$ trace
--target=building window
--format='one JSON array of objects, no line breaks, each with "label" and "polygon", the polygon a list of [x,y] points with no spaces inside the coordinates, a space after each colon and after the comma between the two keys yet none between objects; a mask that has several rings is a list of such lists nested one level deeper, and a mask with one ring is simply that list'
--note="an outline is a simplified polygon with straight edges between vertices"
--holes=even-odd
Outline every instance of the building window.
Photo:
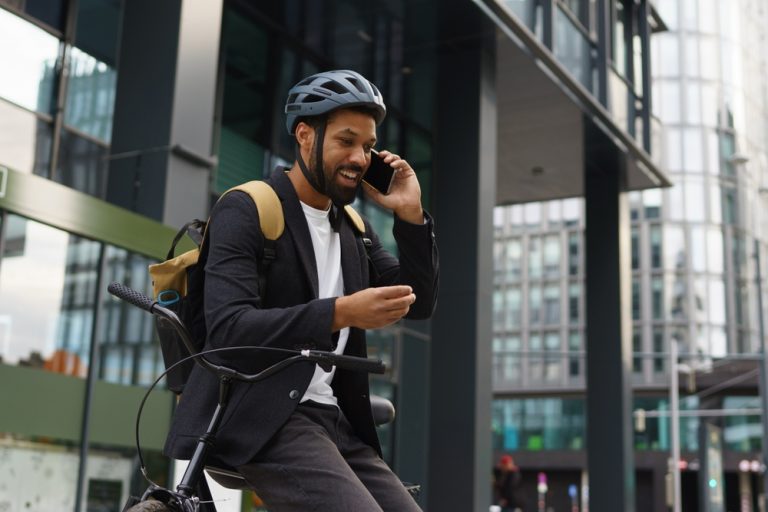
[{"label": "building window", "polygon": [[54,107],[54,95],[56,80],[56,70],[60,49],[60,42],[56,37],[0,7],[0,72],[5,76],[13,75],[13,79],[0,80],[0,97],[32,111],[52,115]]},{"label": "building window", "polygon": [[569,286],[569,296],[568,300],[569,320],[571,324],[575,324],[579,322],[580,316],[581,285],[578,283],[571,283]]},{"label": "building window", "polygon": [[654,320],[663,320],[664,315],[663,300],[664,300],[663,289],[663,278],[660,276],[653,276],[651,279],[651,300],[652,316]]},{"label": "building window", "polygon": [[5,364],[29,367],[83,378],[87,375],[95,310],[96,285],[99,266],[100,244],[10,213],[6,218],[0,278],[0,356]]},{"label": "building window", "polygon": [[578,275],[580,266],[580,233],[576,232],[570,232],[568,235],[568,261],[569,275],[573,276]]},{"label": "building window", "polygon": [[[100,331],[98,338],[100,346],[100,364],[97,377],[108,382],[126,385],[150,385],[164,368],[153,317],[132,305],[110,296],[105,296],[102,306],[103,311]],[[105,282],[116,281],[151,296],[150,281],[147,266],[154,261],[147,258],[116,247],[107,246],[105,256]]]},{"label": "building window", "polygon": [[547,284],[544,289],[544,322],[548,325],[557,325],[560,321],[560,288],[559,284]]}]

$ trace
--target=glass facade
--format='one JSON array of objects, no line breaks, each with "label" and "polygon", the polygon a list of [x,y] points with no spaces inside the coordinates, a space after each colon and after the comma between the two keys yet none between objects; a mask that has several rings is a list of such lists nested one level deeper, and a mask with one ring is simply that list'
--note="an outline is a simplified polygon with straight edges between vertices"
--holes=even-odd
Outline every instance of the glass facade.
[{"label": "glass facade", "polygon": [[117,38],[119,33],[121,6],[120,0],[80,0],[77,4],[73,34],[65,33],[64,2],[47,1],[17,2],[0,2],[0,72],[14,78],[0,83],[0,164],[19,171],[48,177],[73,188],[101,198],[105,196],[107,154],[111,136],[116,87]]},{"label": "glass facade", "polygon": [[[81,510],[120,510],[129,492],[139,493],[144,485],[136,473],[132,435],[134,397],[164,369],[151,316],[104,293],[105,283],[117,280],[139,290],[149,291],[147,265],[156,259],[131,246],[144,246],[139,232],[127,237],[111,231],[132,230],[114,219],[115,212],[101,203],[92,213],[90,199],[106,197],[117,88],[124,0],[79,0],[71,4],[62,0],[0,0],[0,74],[14,78],[0,82],[0,178],[25,174],[32,186],[42,177],[74,190],[60,193],[62,212],[14,206],[5,211],[5,196],[0,192],[0,383],[33,382],[46,395],[56,390],[57,403],[33,415],[0,420],[0,474],[16,473],[0,491],[0,504],[10,503],[10,510],[25,508],[23,503],[41,503],[42,509],[71,510],[79,503]],[[284,128],[283,97],[288,88],[309,73],[331,68],[354,68],[372,79],[386,98],[389,116],[379,129],[377,146],[405,156],[419,175],[425,208],[430,206],[435,68],[434,27],[424,21],[426,6],[405,2],[360,3],[338,0],[319,4],[294,1],[260,5],[236,0],[224,2],[213,146],[219,162],[211,175],[211,193],[214,197],[234,184],[261,177],[294,159],[293,143]],[[370,340],[370,355],[383,359],[391,370],[387,375],[372,377],[371,391],[397,402],[400,381],[398,366],[406,351],[404,339],[428,340],[428,326],[401,324],[375,333]],[[161,391],[150,419],[145,451],[153,481],[164,483],[171,470],[159,452],[172,406],[168,391]],[[397,249],[391,233],[393,217],[360,195],[354,206],[370,220],[388,249]],[[52,496],[41,497],[35,482],[51,472],[68,474],[57,482]],[[395,453],[395,428],[387,425],[379,430],[386,459],[392,463]],[[81,465],[87,462],[82,482],[77,480]],[[92,196],[87,202],[76,191]],[[48,414],[65,419],[51,422]],[[38,466],[21,460],[42,461]]]},{"label": "glass facade", "polygon": [[[654,116],[662,122],[661,144],[652,149],[675,184],[672,188],[629,193],[631,235],[633,383],[636,389],[635,407],[662,413],[660,417],[648,418],[645,432],[635,434],[637,450],[668,451],[669,430],[667,390],[669,379],[669,343],[674,339],[681,343],[681,362],[705,372],[711,367],[731,364],[730,354],[752,356],[760,350],[757,293],[765,293],[764,283],[756,284],[756,250],[761,254],[762,275],[765,280],[768,249],[766,227],[768,163],[768,104],[760,90],[765,74],[765,60],[755,49],[765,33],[765,11],[752,2],[663,1],[655,3],[669,30],[654,35],[649,46]],[[574,409],[571,393],[585,383],[583,305],[583,220],[581,199],[496,207],[495,215],[494,332],[494,449],[499,450],[547,450],[582,449],[583,431],[573,432],[574,414],[583,420],[583,404]],[[636,35],[637,20],[625,12],[637,3],[613,1],[611,88],[613,116],[630,111],[643,93],[641,69],[636,65],[643,57]],[[726,449],[749,453],[761,449],[759,417],[737,414],[723,420]],[[746,409],[759,407],[756,387],[750,388],[745,397],[718,396],[716,402],[699,403],[695,391],[681,405],[691,411],[701,408]],[[697,450],[698,418],[682,418],[681,441],[684,452]],[[547,271],[546,254],[558,254],[563,264],[560,275]],[[561,225],[553,221],[553,212],[565,212],[567,203],[573,215]],[[523,310],[521,323],[506,323],[501,320],[518,309]],[[524,20],[524,2],[506,2]],[[534,421],[533,409],[552,416]],[[519,248],[510,260],[510,247]],[[554,365],[554,357],[565,366]],[[562,398],[564,388],[572,392]]]},{"label": "glass facade", "polygon": [[[140,389],[125,395],[120,389],[91,382],[96,380],[128,386],[149,384],[159,375],[163,367],[150,316],[99,291],[107,280],[118,280],[145,292],[150,285],[146,265],[155,260],[18,215],[0,210],[0,384],[5,389],[4,408],[28,411],[18,419],[6,414],[0,422],[0,472],[4,485],[0,486],[0,502],[10,506],[9,510],[22,510],[35,503],[35,510],[72,510],[77,502],[78,476],[86,441],[87,460],[85,494],[79,498],[84,510],[119,510],[131,491],[142,484],[135,465],[132,434],[133,416],[140,397]],[[158,440],[153,438],[147,446],[152,470],[162,479],[168,472],[168,462],[157,458]],[[156,398],[166,412],[159,418],[149,418],[148,423],[166,420],[171,405],[167,392],[160,392]],[[88,408],[89,435],[84,439],[84,410]],[[92,387],[94,393],[87,399],[86,387]],[[123,412],[113,409],[120,404],[127,406]],[[43,480],[51,483],[45,486],[38,485]]]}]

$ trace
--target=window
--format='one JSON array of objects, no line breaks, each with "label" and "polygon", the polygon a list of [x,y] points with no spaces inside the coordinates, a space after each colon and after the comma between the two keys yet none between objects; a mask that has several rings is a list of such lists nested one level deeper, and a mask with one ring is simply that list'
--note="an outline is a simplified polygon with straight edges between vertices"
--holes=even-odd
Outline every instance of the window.
[{"label": "window", "polygon": [[575,324],[579,322],[580,314],[580,303],[581,285],[578,283],[571,283],[569,286],[569,304],[568,308],[569,312],[569,320],[571,324]]},{"label": "window", "polygon": [[3,334],[0,344],[0,355],[5,364],[24,366],[84,378],[87,374],[95,309],[95,290],[99,265],[100,244],[16,215],[8,214],[0,272],[0,322]]},{"label": "window", "polygon": [[560,239],[559,235],[547,235],[544,239],[544,277],[549,278],[555,278],[559,276],[560,272]]},{"label": "window", "polygon": [[636,225],[631,228],[631,269],[636,270],[640,268],[640,258],[639,229]]},{"label": "window", "polygon": [[576,377],[581,376],[581,356],[576,353],[581,351],[581,337],[579,331],[571,331],[569,334],[568,346],[571,353],[568,360],[569,372],[569,377]]},{"label": "window", "polygon": [[651,300],[652,316],[654,320],[663,320],[663,280],[661,276],[653,276],[651,279]]},{"label": "window", "polygon": [[557,325],[560,321],[560,289],[559,284],[547,284],[544,289],[544,322],[548,325]]},{"label": "window", "polygon": [[641,290],[639,281],[637,279],[633,279],[632,286],[632,319],[636,321],[641,319]]},{"label": "window", "polygon": [[520,288],[514,287],[506,290],[506,328],[510,330],[519,329],[521,325],[521,292]]},{"label": "window", "polygon": [[578,275],[580,266],[580,233],[576,232],[572,232],[568,234],[568,263],[569,275],[573,276]]},{"label": "window", "polygon": [[27,109],[45,114],[53,114],[56,77],[56,66],[59,55],[59,39],[4,9],[0,7],[0,71],[4,76],[13,71],[13,80],[0,80],[0,96]]},{"label": "window", "polygon": [[[126,385],[148,385],[160,374],[164,366],[160,352],[153,317],[133,306],[110,296],[106,296],[101,306],[103,310],[101,329],[98,338],[100,346],[100,361],[98,377],[106,381]],[[106,273],[104,281],[109,282],[117,281],[146,294],[151,294],[147,265],[153,262],[147,258],[116,247],[107,246],[105,254]]]},{"label": "window", "polygon": [[545,381],[548,383],[558,383],[561,379],[561,371],[562,363],[560,341],[560,336],[558,332],[549,332],[545,334],[544,343],[545,350],[547,354],[545,357]]},{"label": "window", "polygon": [[661,225],[652,225],[649,227],[650,249],[651,253],[650,257],[651,269],[658,269],[662,267],[662,249],[661,245],[662,239]]},{"label": "window", "polygon": [[637,354],[642,353],[642,338],[641,331],[637,328],[635,328],[633,334],[633,340],[632,344],[633,348],[633,373],[642,373],[642,356]]},{"label": "window", "polygon": [[529,289],[529,319],[531,324],[537,324],[541,322],[542,318],[542,313],[541,309],[542,305],[542,296],[541,287],[537,285],[531,285]]}]

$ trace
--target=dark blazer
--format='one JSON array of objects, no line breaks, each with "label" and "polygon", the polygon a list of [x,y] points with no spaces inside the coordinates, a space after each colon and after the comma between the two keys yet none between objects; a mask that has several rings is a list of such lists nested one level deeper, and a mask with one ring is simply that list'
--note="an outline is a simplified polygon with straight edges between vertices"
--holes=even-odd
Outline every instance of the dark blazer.
[{"label": "dark blazer", "polygon": [[[255,205],[247,194],[237,191],[226,195],[216,205],[211,216],[205,272],[205,315],[208,333],[207,348],[254,345],[279,348],[333,350],[338,333],[331,333],[335,298],[318,299],[317,269],[308,226],[294,187],[284,172],[275,172],[268,181],[278,194],[283,207],[286,229],[276,243],[277,256],[266,273],[266,294],[262,296],[259,289],[259,264],[263,241]],[[384,249],[366,221],[366,233],[372,241],[370,270],[362,240],[344,214],[339,230],[345,295],[372,286],[410,284],[417,298],[407,317],[417,319],[429,318],[435,307],[438,278],[438,259],[431,216],[424,225],[414,225],[395,218],[393,232],[400,254],[399,260]],[[298,363],[256,384],[234,384],[229,405],[210,455],[214,463],[235,467],[249,462],[291,415],[308,386],[314,371],[313,363]],[[168,456],[179,459],[190,459],[199,436],[205,431],[217,403],[218,380],[196,365],[178,404],[164,450]],[[360,438],[381,453],[371,413],[367,374],[337,369],[332,384],[340,406]],[[243,372],[255,373],[285,356],[264,350],[237,350],[210,357],[216,362],[230,365]],[[345,354],[365,357],[366,353],[365,330],[351,328]]]}]

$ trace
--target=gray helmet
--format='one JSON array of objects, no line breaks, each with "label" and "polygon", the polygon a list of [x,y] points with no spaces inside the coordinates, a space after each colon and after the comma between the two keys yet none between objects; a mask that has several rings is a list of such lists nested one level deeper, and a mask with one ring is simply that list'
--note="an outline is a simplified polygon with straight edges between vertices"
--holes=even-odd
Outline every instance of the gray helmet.
[{"label": "gray helmet", "polygon": [[304,79],[292,87],[289,92],[285,107],[286,119],[286,127],[289,134],[293,135],[298,119],[302,117],[323,115],[339,108],[362,106],[371,107],[376,113],[376,124],[380,123],[386,115],[386,108],[381,94],[374,84],[355,71],[347,70],[333,70],[315,74]]}]

